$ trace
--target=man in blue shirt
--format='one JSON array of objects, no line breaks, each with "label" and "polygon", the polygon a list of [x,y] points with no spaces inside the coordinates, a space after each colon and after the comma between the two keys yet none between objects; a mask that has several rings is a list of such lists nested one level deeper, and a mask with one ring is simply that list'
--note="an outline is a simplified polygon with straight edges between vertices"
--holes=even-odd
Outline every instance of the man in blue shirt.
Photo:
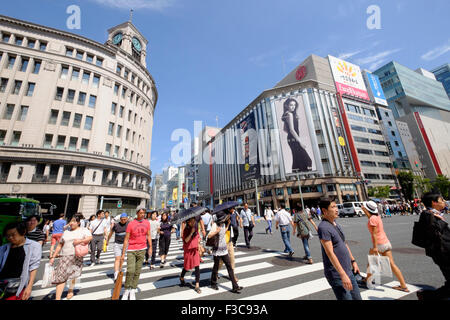
[{"label": "man in blue shirt", "polygon": [[65,228],[67,224],[66,220],[64,218],[64,213],[61,213],[59,219],[57,220],[53,223],[53,227],[51,243],[50,253],[49,257],[51,258],[53,255],[54,250],[54,246],[58,243],[62,236],[64,232]]},{"label": "man in blue shirt", "polygon": [[348,246],[345,242],[345,236],[340,226],[335,221],[338,216],[338,209],[335,201],[328,199],[322,199],[319,204],[322,214],[322,221],[318,228],[318,233],[322,246],[322,256],[323,260],[325,277],[333,290],[337,300],[362,300],[357,282],[353,273],[359,273],[359,268]]}]

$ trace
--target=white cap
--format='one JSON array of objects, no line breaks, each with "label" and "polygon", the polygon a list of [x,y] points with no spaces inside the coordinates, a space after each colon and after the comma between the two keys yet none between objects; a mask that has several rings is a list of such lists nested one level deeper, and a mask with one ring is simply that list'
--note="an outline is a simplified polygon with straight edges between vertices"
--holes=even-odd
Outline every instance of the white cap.
[{"label": "white cap", "polygon": [[378,210],[377,205],[374,201],[369,201],[365,203],[364,202],[364,207],[370,212],[368,213],[374,214],[378,214]]}]

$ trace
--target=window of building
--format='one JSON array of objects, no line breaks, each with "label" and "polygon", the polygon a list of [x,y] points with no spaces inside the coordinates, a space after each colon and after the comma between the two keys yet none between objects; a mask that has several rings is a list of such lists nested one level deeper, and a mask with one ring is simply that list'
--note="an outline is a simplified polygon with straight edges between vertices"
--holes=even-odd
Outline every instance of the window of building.
[{"label": "window of building", "polygon": [[6,90],[7,85],[9,80],[8,78],[1,78],[0,91],[1,92],[5,92]]},{"label": "window of building", "polygon": [[64,111],[63,114],[61,122],[61,126],[68,126],[70,121],[71,113],[71,112]]},{"label": "window of building", "polygon": [[114,94],[117,95],[118,95],[120,85],[116,83],[114,86]]},{"label": "window of building", "polygon": [[97,97],[93,95],[90,95],[89,103],[89,107],[94,108],[96,105]]},{"label": "window of building", "polygon": [[33,74],[39,74],[42,62],[39,60],[34,60],[34,63]]},{"label": "window of building", "polygon": [[55,100],[61,101],[64,93],[64,88],[60,87],[57,87],[56,95],[55,96]]},{"label": "window of building", "polygon": [[60,78],[63,79],[67,79],[69,70],[69,68],[70,67],[66,66],[63,65],[61,69],[61,71]]},{"label": "window of building", "polygon": [[114,128],[114,123],[110,122],[109,121],[108,131],[108,135],[111,135],[112,137]]},{"label": "window of building", "polygon": [[5,130],[0,130],[0,145],[4,145],[5,143],[5,139],[7,131]]},{"label": "window of building", "polygon": [[50,148],[52,147],[53,135],[54,134],[45,134],[45,138],[43,147],[46,148]]},{"label": "window of building", "polygon": [[15,82],[12,92],[13,95],[18,95],[20,91],[22,83],[23,82],[19,80],[15,80]]},{"label": "window of building", "polygon": [[403,155],[401,151],[398,151],[398,155],[401,159],[403,156]]},{"label": "window of building", "polygon": [[120,106],[119,117],[122,118],[123,118],[124,108],[124,106]]},{"label": "window of building", "polygon": [[15,44],[19,46],[22,46],[23,42],[23,38],[21,37],[16,37],[15,40]]},{"label": "window of building", "polygon": [[111,114],[114,115],[116,114],[117,105],[118,104],[113,102],[111,106]]},{"label": "window of building", "polygon": [[114,157],[118,157],[119,155],[119,148],[120,150],[119,146],[115,146],[114,151]]},{"label": "window of building", "polygon": [[132,111],[130,109],[128,112],[128,121],[132,121],[131,120]]},{"label": "window of building", "polygon": [[94,56],[89,54],[87,54],[86,61],[90,63],[93,63]]},{"label": "window of building", "polygon": [[116,135],[119,139],[121,137],[121,133],[122,127],[123,126],[119,125],[117,127]]},{"label": "window of building", "polygon": [[124,86],[122,89],[122,98],[125,98],[125,95],[127,90]]},{"label": "window of building", "polygon": [[76,113],[75,114],[73,122],[73,127],[76,128],[80,128],[81,126],[82,118],[82,114]]},{"label": "window of building", "polygon": [[350,104],[346,104],[346,107],[347,111],[357,113],[361,113],[360,107]]},{"label": "window of building", "polygon": [[354,136],[354,141],[357,142],[366,143],[370,143],[369,139],[367,138],[360,137],[356,136]]},{"label": "window of building", "polygon": [[392,136],[396,136],[395,131],[391,131]]},{"label": "window of building", "polygon": [[28,85],[26,96],[30,96],[29,97],[33,96],[34,91],[35,87],[35,83],[33,83],[29,82]]},{"label": "window of building", "polygon": [[3,119],[9,120],[12,119],[12,116],[14,112],[15,105],[11,104],[7,104],[3,117]]},{"label": "window of building", "polygon": [[66,102],[71,103],[73,103],[75,96],[75,92],[76,94],[75,90],[71,89],[69,89],[68,92],[66,99]]},{"label": "window of building", "polygon": [[16,56],[14,56],[8,55],[8,60],[7,69],[13,69],[16,59]]},{"label": "window of building", "polygon": [[88,85],[89,83],[90,77],[90,73],[85,71],[84,73],[83,71],[83,76],[82,83]]},{"label": "window of building", "polygon": [[134,160],[133,159],[133,157],[134,151],[131,151],[130,154],[130,161]]},{"label": "window of building", "polygon": [[387,156],[389,155],[388,152],[380,151],[376,151],[376,150],[374,151],[375,155],[380,156]]},{"label": "window of building", "polygon": [[135,113],[134,118],[134,124],[136,124],[137,117],[137,113]]},{"label": "window of building", "polygon": [[125,79],[128,79],[129,74],[129,70],[127,69],[125,69],[124,76]]},{"label": "window of building", "polygon": [[367,179],[374,179],[379,180],[380,178],[381,177],[377,174],[373,174],[367,173],[368,174],[364,174],[364,177]]},{"label": "window of building", "polygon": [[101,67],[103,64],[103,59],[98,57],[97,57],[96,61],[96,65]]},{"label": "window of building", "polygon": [[108,156],[110,156],[111,152],[111,149],[112,145],[108,143],[107,143],[105,147],[105,154]]},{"label": "window of building", "polygon": [[381,167],[386,168],[390,168],[391,166],[391,164],[389,163],[382,162],[378,162],[378,166]]},{"label": "window of building", "polygon": [[127,129],[126,134],[126,139],[128,142],[129,139],[130,129]]},{"label": "window of building", "polygon": [[3,33],[2,36],[2,41],[6,43],[9,43],[9,41],[11,37],[11,35],[6,33]]},{"label": "window of building", "polygon": [[132,139],[132,143],[136,142],[135,141],[135,138],[136,132],[133,131]]},{"label": "window of building", "polygon": [[385,180],[394,180],[394,176],[392,175],[390,175],[382,174],[382,179]]},{"label": "window of building", "polygon": [[80,146],[80,151],[85,152],[87,152],[88,151],[89,141],[88,139],[82,139],[81,148]]},{"label": "window of building", "polygon": [[69,144],[69,150],[71,150],[75,151],[77,146],[78,138],[76,137],[70,137]]},{"label": "window of building", "polygon": [[13,146],[17,146],[19,143],[21,136],[21,131],[13,131],[13,136],[11,144]]},{"label": "window of building", "polygon": [[385,141],[373,139],[371,139],[372,144],[381,145],[385,145]]},{"label": "window of building", "polygon": [[50,115],[49,122],[47,123],[52,124],[56,124],[57,122],[57,120],[59,112],[58,110],[52,109]]},{"label": "window of building", "polygon": [[367,127],[367,131],[370,133],[375,134],[382,135],[382,132],[379,130],[368,128]]},{"label": "window of building", "polygon": [[365,149],[359,148],[357,150],[359,154],[366,154],[370,155],[373,154],[372,150]]},{"label": "window of building", "polygon": [[377,166],[375,162],[369,161],[361,161],[361,165],[364,166],[371,167],[375,167]]},{"label": "window of building", "polygon": [[352,125],[351,124],[351,129],[356,131],[365,132],[366,132],[366,128],[360,126]]},{"label": "window of building", "polygon": [[80,50],[77,50],[76,53],[76,58],[80,60],[83,60],[84,52]]},{"label": "window of building", "polygon": [[121,67],[118,63],[116,70],[116,74],[121,75],[122,69],[122,65]]},{"label": "window of building", "polygon": [[100,76],[96,75],[94,75],[93,80],[93,87],[99,88],[97,87],[99,87]]},{"label": "window of building", "polygon": [[58,135],[56,148],[59,149],[63,149],[65,144],[66,136]]},{"label": "window of building", "polygon": [[89,116],[86,116],[85,120],[85,124],[84,129],[86,130],[90,130],[92,129],[93,117]]},{"label": "window of building", "polygon": [[73,81],[77,81],[79,78],[80,71],[79,69],[75,69],[75,67],[72,71],[72,75],[71,80]]},{"label": "window of building", "polygon": [[83,105],[85,105],[86,97],[86,93],[82,92],[79,92],[78,100],[78,104],[81,105],[85,106]]},{"label": "window of building", "polygon": [[26,119],[26,118],[29,108],[28,106],[21,106],[21,107],[18,119],[20,121],[25,121]]},{"label": "window of building", "polygon": [[22,72],[26,72],[27,68],[28,68],[29,60],[30,59],[22,58],[20,70]]},{"label": "window of building", "polygon": [[394,141],[394,145],[396,146],[400,146],[399,145],[398,141]]},{"label": "window of building", "polygon": [[46,51],[47,47],[47,42],[43,41],[40,41],[40,51]]},{"label": "window of building", "polygon": [[73,56],[74,49],[70,48],[66,48],[66,56],[70,57],[74,57]]}]

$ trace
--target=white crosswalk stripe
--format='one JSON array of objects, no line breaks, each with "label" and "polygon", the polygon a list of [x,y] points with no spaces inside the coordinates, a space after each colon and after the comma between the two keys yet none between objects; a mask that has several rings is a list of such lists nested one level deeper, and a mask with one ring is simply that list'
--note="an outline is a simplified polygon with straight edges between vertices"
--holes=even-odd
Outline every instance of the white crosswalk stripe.
[{"label": "white crosswalk stripe", "polygon": [[[323,264],[320,262],[310,265],[291,263],[286,265],[274,263],[275,260],[289,261],[285,254],[271,250],[257,250],[253,251],[239,248],[240,243],[235,254],[235,274],[239,279],[238,284],[244,287],[240,295],[227,295],[226,299],[257,300],[284,300],[301,299],[305,297],[309,299],[322,295],[327,292],[333,297],[332,290],[323,273]],[[181,242],[173,239],[166,260],[165,268],[159,268],[159,256],[156,262],[156,269],[150,270],[147,266],[143,266],[138,284],[137,299],[146,300],[186,300],[208,298],[218,298],[232,289],[232,282],[227,278],[218,280],[218,291],[209,287],[213,263],[212,256],[207,255],[203,258],[204,262],[200,266],[200,283],[201,295],[188,287],[179,287],[179,278],[183,265],[183,247]],[[114,283],[113,277],[114,271],[114,259],[113,244],[109,243],[107,252],[102,253],[100,259],[104,263],[93,266],[84,266],[78,287],[72,300],[92,300],[111,299]],[[387,300],[400,299],[421,289],[408,283],[409,294],[391,288],[399,284],[396,280],[377,287],[372,290],[360,289],[363,300]],[[42,280],[38,279],[33,286],[32,296],[34,300],[54,298],[55,286],[41,288]],[[195,279],[194,275],[188,272],[185,278],[187,284],[192,283]],[[226,268],[219,269],[219,275],[228,276]],[[87,255],[84,259],[85,263],[89,262],[91,256]],[[42,266],[49,260],[42,258]],[[123,266],[124,273],[126,273],[126,259]],[[43,250],[45,257],[48,250]]]}]

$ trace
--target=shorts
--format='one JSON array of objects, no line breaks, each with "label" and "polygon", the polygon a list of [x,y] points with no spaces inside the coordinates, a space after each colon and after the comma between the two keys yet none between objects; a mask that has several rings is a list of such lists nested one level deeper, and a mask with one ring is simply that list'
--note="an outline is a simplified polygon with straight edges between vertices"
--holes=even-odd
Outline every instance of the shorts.
[{"label": "shorts", "polygon": [[378,243],[377,248],[379,252],[380,253],[384,253],[389,250],[392,250],[392,246],[390,242],[388,242],[384,244],[379,244]]},{"label": "shorts", "polygon": [[114,256],[117,257],[121,257],[122,255],[123,248],[123,244],[114,243],[113,252],[114,250]]},{"label": "shorts", "polygon": [[52,234],[51,243],[51,245],[55,245],[58,241],[59,242],[63,234],[62,233],[60,234]]}]

